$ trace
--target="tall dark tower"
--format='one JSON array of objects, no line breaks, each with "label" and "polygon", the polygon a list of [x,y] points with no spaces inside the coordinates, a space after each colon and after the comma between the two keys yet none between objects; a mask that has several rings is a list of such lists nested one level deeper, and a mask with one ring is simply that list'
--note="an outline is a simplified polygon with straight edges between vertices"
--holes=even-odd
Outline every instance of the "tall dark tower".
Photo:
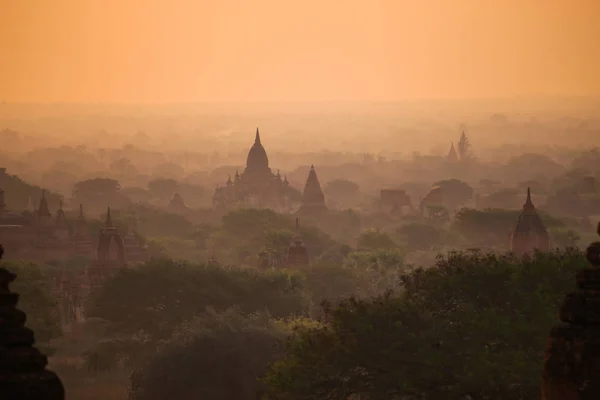
[{"label": "tall dark tower", "polygon": [[[34,333],[29,329],[25,327],[26,313],[16,308],[19,298],[19,294],[10,291],[9,284],[16,279],[16,275],[3,268],[0,268],[0,398],[9,400],[64,400],[65,394],[62,383],[56,374],[46,369],[47,363],[47,357],[34,347]],[[0,245],[0,259],[4,251]]]},{"label": "tall dark tower", "polygon": [[517,256],[521,256],[532,253],[536,250],[545,251],[549,250],[549,236],[547,231],[532,202],[530,189],[528,187],[526,200],[518,220],[510,236],[510,250]]},{"label": "tall dark tower", "polygon": [[298,212],[303,215],[310,216],[315,216],[327,211],[327,208],[325,204],[325,198],[313,164],[311,166],[308,177],[302,193],[302,201],[301,206]]}]

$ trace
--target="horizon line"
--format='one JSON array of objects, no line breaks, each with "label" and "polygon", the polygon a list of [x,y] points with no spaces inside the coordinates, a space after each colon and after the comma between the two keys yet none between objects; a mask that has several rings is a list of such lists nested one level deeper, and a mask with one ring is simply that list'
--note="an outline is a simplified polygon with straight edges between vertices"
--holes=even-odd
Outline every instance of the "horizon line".
[{"label": "horizon line", "polygon": [[186,101],[68,101],[20,101],[0,100],[0,106],[13,105],[84,105],[93,106],[108,105],[131,106],[162,106],[185,105],[219,105],[236,104],[251,105],[274,104],[364,104],[389,104],[408,103],[431,102],[458,102],[481,101],[496,101],[519,100],[523,101],[542,100],[591,100],[596,101],[600,100],[600,94],[596,95],[525,95],[503,96],[478,96],[454,98],[450,97],[431,97],[398,99],[392,100],[363,99],[349,100],[345,99],[315,100],[208,100]]}]

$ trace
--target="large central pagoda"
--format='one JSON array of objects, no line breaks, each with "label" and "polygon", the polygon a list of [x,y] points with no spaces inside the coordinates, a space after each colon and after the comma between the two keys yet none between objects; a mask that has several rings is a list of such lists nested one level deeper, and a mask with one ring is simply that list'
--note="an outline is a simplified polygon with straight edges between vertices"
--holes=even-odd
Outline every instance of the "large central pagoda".
[{"label": "large central pagoda", "polygon": [[229,177],[225,185],[216,189],[213,198],[213,206],[217,209],[229,209],[239,206],[246,206],[262,208],[273,208],[277,210],[286,210],[300,198],[300,193],[289,185],[286,177],[282,178],[278,170],[276,174],[271,171],[267,154],[261,142],[260,134],[257,127],[254,143],[248,153],[246,167],[242,173],[236,172],[233,180]]}]

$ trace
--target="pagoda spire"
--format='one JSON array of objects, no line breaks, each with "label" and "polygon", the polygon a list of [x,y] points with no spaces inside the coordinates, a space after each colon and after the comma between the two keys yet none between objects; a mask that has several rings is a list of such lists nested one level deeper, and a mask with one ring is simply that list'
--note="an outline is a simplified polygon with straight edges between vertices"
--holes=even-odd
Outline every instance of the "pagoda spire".
[{"label": "pagoda spire", "polygon": [[255,144],[261,144],[259,129],[257,126],[256,130],[255,139]]},{"label": "pagoda spire", "polygon": [[110,207],[107,208],[107,213],[105,223],[105,227],[113,227],[112,223],[111,212]]},{"label": "pagoda spire", "polygon": [[311,165],[309,173],[303,190],[301,207],[299,211],[305,212],[310,208],[311,213],[324,211],[326,210],[325,199],[323,192],[316,173],[314,165]]},{"label": "pagoda spire", "polygon": [[81,220],[84,220],[85,219],[84,215],[83,206],[80,202],[79,209],[79,217],[77,217]]},{"label": "pagoda spire", "polygon": [[447,160],[451,162],[455,162],[458,161],[458,154],[455,149],[454,143],[452,142],[451,141],[451,146],[447,156]]},{"label": "pagoda spire", "polygon": [[531,197],[531,191],[529,186],[527,189],[527,192],[526,201],[523,207],[523,210],[526,211],[530,212],[534,210],[535,210],[535,206],[533,204]]},{"label": "pagoda spire", "polygon": [[300,266],[304,266],[309,265],[309,257],[308,252],[303,242],[302,238],[300,234],[299,223],[299,218],[297,217],[295,221],[295,231],[292,238],[288,251],[288,255],[287,259],[289,267]]},{"label": "pagoda spire", "polygon": [[45,191],[46,190],[42,189],[42,193],[40,203],[39,202],[38,215],[40,217],[47,217],[51,216],[45,195]]},{"label": "pagoda spire", "polygon": [[57,212],[56,219],[57,223],[64,223],[66,220],[65,214],[63,208],[63,203],[62,198],[59,203],[59,209]]}]

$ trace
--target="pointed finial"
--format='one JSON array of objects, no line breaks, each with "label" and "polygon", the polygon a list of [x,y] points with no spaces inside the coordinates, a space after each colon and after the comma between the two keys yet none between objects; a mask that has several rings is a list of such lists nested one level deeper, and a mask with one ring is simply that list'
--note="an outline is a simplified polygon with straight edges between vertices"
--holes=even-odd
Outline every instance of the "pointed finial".
[{"label": "pointed finial", "polygon": [[105,224],[106,227],[112,227],[111,211],[109,206],[107,209],[107,212]]},{"label": "pointed finial", "polygon": [[44,199],[45,199],[45,189],[42,189],[41,194],[41,198]]},{"label": "pointed finial", "polygon": [[524,210],[528,210],[529,211],[534,210],[534,208],[535,208],[531,199],[531,191],[529,186],[527,189],[527,194],[526,201],[523,207],[524,207]]},{"label": "pointed finial", "polygon": [[311,164],[311,170],[312,170],[316,169],[314,168],[314,164]]},{"label": "pointed finial", "polygon": [[84,219],[83,205],[80,202],[79,211],[79,219]]},{"label": "pointed finial", "polygon": [[261,143],[260,140],[259,128],[257,126],[256,131],[255,140],[255,144],[259,144]]}]

